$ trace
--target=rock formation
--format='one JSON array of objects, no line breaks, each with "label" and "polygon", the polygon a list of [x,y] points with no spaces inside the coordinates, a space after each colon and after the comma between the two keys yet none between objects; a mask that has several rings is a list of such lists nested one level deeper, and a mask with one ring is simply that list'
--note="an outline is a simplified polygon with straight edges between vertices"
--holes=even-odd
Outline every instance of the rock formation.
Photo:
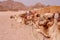
[{"label": "rock formation", "polygon": [[39,2],[34,5],[30,5],[29,8],[30,9],[34,9],[43,8],[47,6]]},{"label": "rock formation", "polygon": [[0,11],[15,11],[22,10],[26,10],[27,9],[25,5],[24,4],[20,2],[16,2],[12,0],[8,0],[0,2]]}]

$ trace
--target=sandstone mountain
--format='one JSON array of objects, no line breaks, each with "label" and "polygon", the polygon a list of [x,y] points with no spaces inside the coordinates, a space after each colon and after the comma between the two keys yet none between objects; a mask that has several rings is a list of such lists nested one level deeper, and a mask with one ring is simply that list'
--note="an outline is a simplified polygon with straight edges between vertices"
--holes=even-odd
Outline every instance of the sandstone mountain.
[{"label": "sandstone mountain", "polygon": [[47,7],[45,5],[39,2],[37,3],[36,4],[32,6],[32,5],[28,8],[32,9],[39,8]]},{"label": "sandstone mountain", "polygon": [[8,1],[4,1],[0,2],[0,11],[8,11],[6,10],[13,11],[22,10],[26,10],[26,6],[22,3],[21,2],[17,2],[10,0],[6,0]]},{"label": "sandstone mountain", "polygon": [[27,6],[20,2],[18,2],[11,0],[7,0],[5,1],[1,1],[0,4],[0,11],[15,11],[22,10],[26,10],[33,9],[46,7],[45,5],[39,2],[32,6],[30,5],[31,6]]}]

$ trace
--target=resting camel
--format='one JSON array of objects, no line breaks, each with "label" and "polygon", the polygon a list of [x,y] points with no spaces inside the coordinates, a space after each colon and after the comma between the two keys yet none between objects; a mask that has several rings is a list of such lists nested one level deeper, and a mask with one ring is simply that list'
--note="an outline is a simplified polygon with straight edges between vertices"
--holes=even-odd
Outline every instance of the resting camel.
[{"label": "resting camel", "polygon": [[[17,21],[26,25],[32,25],[36,30],[36,32],[41,33],[43,35],[45,36],[43,37],[50,38],[52,39],[50,40],[56,40],[56,36],[57,32],[59,32],[60,31],[60,6],[52,6],[48,7],[42,8],[39,10],[39,9],[34,11],[30,10],[29,9],[29,13],[26,12],[26,13],[16,16],[12,16],[12,18],[13,18]],[[59,31],[58,31],[58,30],[59,30]]]}]

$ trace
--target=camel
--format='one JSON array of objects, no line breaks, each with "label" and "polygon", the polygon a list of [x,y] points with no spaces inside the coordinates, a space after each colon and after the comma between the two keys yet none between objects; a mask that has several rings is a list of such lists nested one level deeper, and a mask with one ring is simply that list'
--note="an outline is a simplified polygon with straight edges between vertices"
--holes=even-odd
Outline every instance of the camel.
[{"label": "camel", "polygon": [[[56,37],[57,34],[60,30],[60,6],[53,6],[49,7],[46,7],[39,10],[31,11],[30,9],[28,14],[26,11],[26,13],[18,15],[19,16],[13,16],[13,17],[17,22],[22,23],[26,25],[30,25],[34,27],[36,32],[41,33],[44,37],[49,38],[52,40],[57,40]],[[59,31],[58,32],[58,30],[59,30]]]}]

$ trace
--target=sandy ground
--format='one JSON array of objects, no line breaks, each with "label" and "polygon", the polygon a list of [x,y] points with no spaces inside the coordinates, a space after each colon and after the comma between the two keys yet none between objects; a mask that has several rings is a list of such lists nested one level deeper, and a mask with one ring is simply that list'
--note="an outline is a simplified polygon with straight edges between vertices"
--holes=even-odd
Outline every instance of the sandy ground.
[{"label": "sandy ground", "polygon": [[15,20],[11,19],[10,20],[10,16],[16,14],[20,14],[16,12],[0,12],[0,40],[35,40],[37,39],[33,36],[32,31],[32,27],[25,26],[21,24],[16,22]]}]

